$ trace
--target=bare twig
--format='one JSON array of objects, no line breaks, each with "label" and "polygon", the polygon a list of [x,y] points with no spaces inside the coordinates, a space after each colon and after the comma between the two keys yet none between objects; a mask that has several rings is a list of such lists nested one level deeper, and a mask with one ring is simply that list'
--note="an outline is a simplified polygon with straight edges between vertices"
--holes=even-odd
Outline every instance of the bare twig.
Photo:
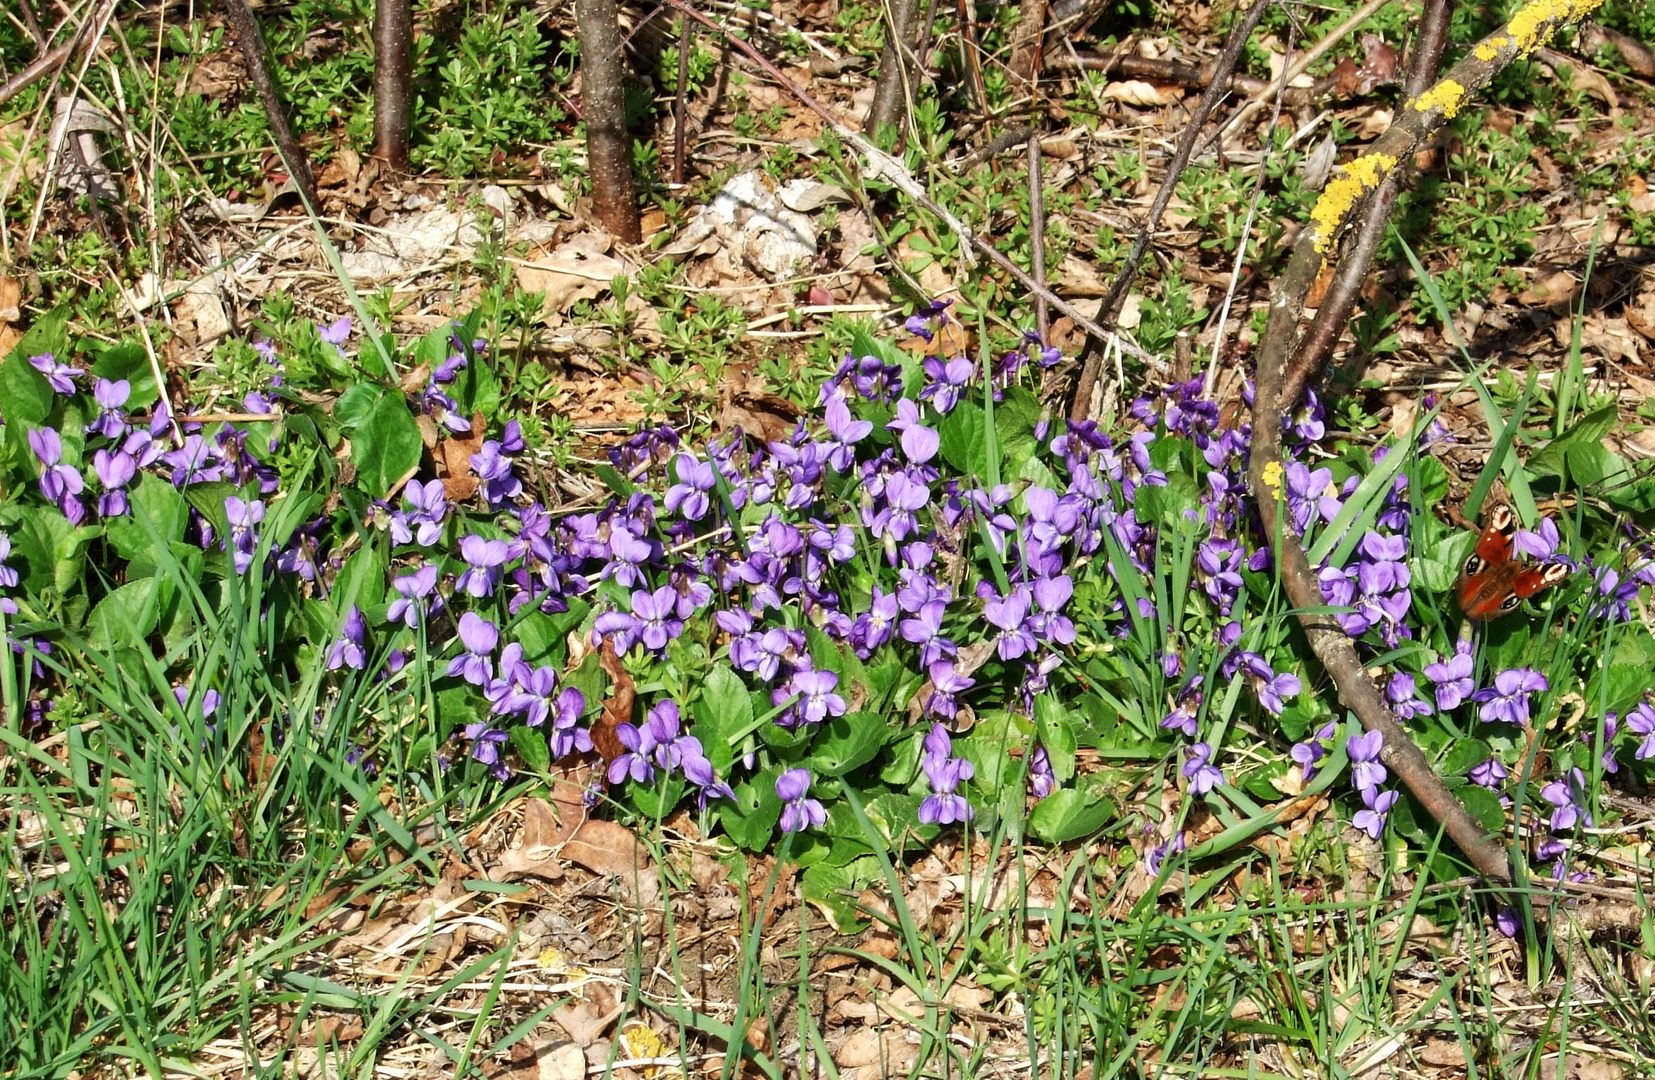
[{"label": "bare twig", "polygon": [[[1391,0],[1368,0],[1365,4],[1320,40],[1302,56],[1287,68],[1286,80],[1289,84],[1382,7]],[[1230,133],[1238,131],[1249,119],[1268,103],[1270,90],[1265,88],[1259,92],[1225,124],[1220,133],[1220,138],[1228,138]]]},{"label": "bare twig", "polygon": [[[1031,276],[1043,285],[1046,280],[1045,264],[1043,187],[1041,149],[1038,134],[1031,133],[1028,139],[1028,165],[1030,200],[1030,254]],[[1049,331],[1047,301],[1036,293],[1036,328],[1043,344],[1048,341]]]},{"label": "bare twig", "polygon": [[0,86],[0,105],[3,105],[29,86],[60,66],[73,50],[76,44],[75,39],[59,45],[43,54]]},{"label": "bare twig", "polygon": [[[1161,185],[1153,200],[1138,238],[1099,310],[1100,322],[1111,323],[1116,316],[1164,212],[1189,161],[1207,118],[1225,92],[1225,84],[1239,59],[1244,45],[1273,0],[1253,0],[1252,6],[1234,27],[1223,51],[1215,63],[1212,81],[1192,112]],[[1070,410],[1070,418],[1077,420],[1086,418],[1100,366],[1094,351],[1088,354],[1079,377]]]},{"label": "bare twig", "polygon": [[887,37],[882,55],[873,100],[863,126],[863,133],[874,138],[883,127],[905,127],[911,80],[908,49],[919,4],[917,0],[887,0],[885,7]]},{"label": "bare twig", "polygon": [[1353,711],[1368,730],[1383,734],[1381,756],[1483,876],[1508,885],[1514,876],[1506,853],[1445,786],[1400,724],[1361,662],[1349,637],[1328,616],[1303,613],[1325,603],[1297,533],[1280,509],[1284,464],[1282,453],[1283,384],[1307,292],[1342,231],[1380,183],[1461,108],[1467,96],[1487,86],[1496,73],[1520,55],[1532,54],[1565,22],[1579,20],[1596,7],[1596,0],[1565,1],[1554,5],[1537,4],[1518,11],[1513,20],[1480,43],[1430,90],[1407,103],[1397,121],[1364,155],[1347,164],[1323,194],[1295,244],[1291,258],[1275,290],[1259,354],[1248,477],[1267,537],[1271,542],[1280,579],[1317,656],[1336,685],[1340,701]]},{"label": "bare twig", "polygon": [[587,131],[588,168],[591,179],[595,214],[606,230],[624,244],[638,244],[642,238],[631,160],[631,144],[625,125],[622,46],[615,0],[576,0],[576,20],[580,43],[580,64],[583,112]]},{"label": "bare twig", "polygon": [[409,168],[409,145],[412,99],[412,0],[375,0],[373,35],[375,46],[375,154],[397,171],[404,172]]},{"label": "bare twig", "polygon": [[[1283,382],[1282,401],[1289,408],[1296,404],[1307,382],[1321,369],[1344,329],[1389,221],[1391,210],[1402,188],[1401,171],[1391,171],[1376,192],[1368,212],[1339,264],[1334,278],[1311,325],[1288,367]],[[1418,37],[1410,63],[1405,85],[1407,98],[1416,98],[1431,85],[1440,64],[1451,8],[1450,0],[1426,0]]]},{"label": "bare twig", "polygon": [[693,44],[693,28],[689,19],[681,17],[678,47],[678,62],[677,83],[674,104],[674,144],[671,177],[674,186],[682,186],[685,176],[687,97],[689,65],[689,57]]},{"label": "bare twig", "polygon": [[224,7],[248,67],[249,76],[262,102],[273,139],[301,193],[312,206],[320,206],[307,155],[294,137],[265,59],[265,46],[255,17],[246,0],[224,0]]}]

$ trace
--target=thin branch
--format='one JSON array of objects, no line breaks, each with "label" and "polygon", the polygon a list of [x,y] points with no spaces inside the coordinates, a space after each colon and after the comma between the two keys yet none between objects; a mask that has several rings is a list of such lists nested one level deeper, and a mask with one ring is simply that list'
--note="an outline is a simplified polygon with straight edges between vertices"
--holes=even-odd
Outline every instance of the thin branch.
[{"label": "thin branch", "polygon": [[671,177],[673,186],[682,186],[684,182],[686,158],[686,130],[689,57],[694,41],[692,23],[686,18],[681,17],[678,47],[678,60],[677,83],[674,101],[674,138]]},{"label": "thin branch", "polygon": [[[1345,254],[1340,259],[1332,282],[1283,379],[1282,402],[1290,408],[1297,403],[1305,385],[1317,376],[1345,328],[1389,222],[1390,215],[1403,183],[1400,169],[1389,173],[1373,197],[1372,203]],[[1451,0],[1426,0],[1418,38],[1410,63],[1405,85],[1406,98],[1415,99],[1431,85],[1439,68],[1451,10]]]},{"label": "thin branch", "polygon": [[58,67],[70,54],[78,42],[78,38],[63,43],[43,54],[0,86],[0,105],[3,105],[25,89]]},{"label": "thin branch", "polygon": [[1282,450],[1283,384],[1307,293],[1329,251],[1383,180],[1461,108],[1469,95],[1487,86],[1496,73],[1516,58],[1543,46],[1561,25],[1584,17],[1597,6],[1594,0],[1556,3],[1518,10],[1512,21],[1472,49],[1435,87],[1405,104],[1397,121],[1364,155],[1346,164],[1318,201],[1275,290],[1259,353],[1248,478],[1282,583],[1315,652],[1337,688],[1339,699],[1369,729],[1383,736],[1382,761],[1393,770],[1481,874],[1503,885],[1514,877],[1507,853],[1445,786],[1395,716],[1364,667],[1349,637],[1327,616],[1305,612],[1326,605],[1298,535],[1277,505],[1282,496]]},{"label": "thin branch", "polygon": [[[1030,253],[1031,277],[1043,284],[1046,280],[1044,232],[1045,226],[1041,149],[1038,134],[1030,133],[1027,144],[1030,203]],[[1036,294],[1036,329],[1043,345],[1048,343],[1049,333],[1047,300]]]},{"label": "thin branch", "polygon": [[265,45],[256,19],[246,0],[224,0],[224,8],[247,64],[250,78],[262,102],[273,140],[293,178],[307,202],[320,207],[307,155],[294,137],[265,58]]}]

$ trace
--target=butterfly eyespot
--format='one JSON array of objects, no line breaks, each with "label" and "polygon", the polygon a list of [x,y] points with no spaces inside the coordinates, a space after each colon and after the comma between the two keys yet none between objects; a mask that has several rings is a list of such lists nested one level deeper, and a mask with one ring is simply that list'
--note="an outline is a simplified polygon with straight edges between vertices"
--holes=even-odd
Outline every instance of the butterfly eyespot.
[{"label": "butterfly eyespot", "polygon": [[1500,603],[1498,609],[1501,614],[1509,613],[1515,610],[1520,606],[1522,599],[1514,593],[1504,598]]},{"label": "butterfly eyespot", "polygon": [[1484,560],[1476,554],[1469,555],[1464,564],[1463,573],[1466,577],[1470,577],[1479,573],[1485,568]]},{"label": "butterfly eyespot", "polygon": [[1504,533],[1513,524],[1513,514],[1509,506],[1501,505],[1494,508],[1489,514],[1487,527]]},{"label": "butterfly eyespot", "polygon": [[1545,585],[1550,585],[1558,583],[1568,576],[1569,568],[1565,563],[1555,563],[1546,566],[1542,572],[1543,580]]}]

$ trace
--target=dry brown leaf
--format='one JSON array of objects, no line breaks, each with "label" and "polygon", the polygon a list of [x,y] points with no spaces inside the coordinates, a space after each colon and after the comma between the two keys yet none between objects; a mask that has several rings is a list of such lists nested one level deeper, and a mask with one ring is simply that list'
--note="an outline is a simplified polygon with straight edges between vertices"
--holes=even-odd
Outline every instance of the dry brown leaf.
[{"label": "dry brown leaf", "polygon": [[630,830],[613,822],[589,818],[581,824],[570,839],[563,845],[560,853],[564,859],[601,875],[626,876],[643,873],[649,864],[647,852]]},{"label": "dry brown leaf", "polygon": [[573,831],[580,819],[578,815],[571,818],[566,811],[560,815],[559,810],[546,800],[530,798],[519,801],[523,811],[523,829],[520,843],[502,853],[497,865],[490,876],[496,881],[510,881],[529,874],[555,881],[563,877],[563,865],[557,850]]},{"label": "dry brown leaf", "polygon": [[1578,293],[1579,285],[1573,275],[1564,271],[1557,271],[1543,277],[1518,294],[1516,298],[1519,303],[1529,307],[1545,307],[1556,309],[1567,307]]},{"label": "dry brown leaf", "polygon": [[21,282],[17,278],[0,273],[0,325],[18,322],[20,318],[21,292]]},{"label": "dry brown leaf", "polygon": [[543,316],[565,313],[578,301],[594,299],[609,291],[614,278],[628,273],[627,265],[607,254],[612,242],[606,234],[588,232],[572,238],[551,251],[541,250],[515,266],[516,281],[524,291],[544,293]]},{"label": "dry brown leaf", "polygon": [[591,1003],[581,1001],[556,1009],[552,1014],[553,1021],[563,1028],[575,1045],[583,1048],[591,1045],[621,1013],[620,1005],[600,1014]]},{"label": "dry brown leaf", "polygon": [[593,724],[591,735],[594,746],[606,764],[613,761],[625,752],[625,747],[620,741],[616,730],[621,723],[630,722],[636,698],[635,685],[615,652],[613,640],[606,636],[600,650],[600,667],[611,679],[612,687],[610,696],[603,700],[601,717]]},{"label": "dry brown leaf", "polygon": [[486,430],[486,422],[480,410],[473,417],[469,433],[462,438],[451,434],[439,441],[434,452],[438,476],[443,482],[446,497],[453,502],[465,502],[475,495],[480,481],[471,471],[470,462],[473,455],[480,452]]},{"label": "dry brown leaf", "polygon": [[1169,105],[1181,98],[1181,92],[1176,87],[1161,87],[1139,80],[1126,80],[1117,82],[1110,82],[1102,91],[1102,98],[1138,107],[1160,107]]}]

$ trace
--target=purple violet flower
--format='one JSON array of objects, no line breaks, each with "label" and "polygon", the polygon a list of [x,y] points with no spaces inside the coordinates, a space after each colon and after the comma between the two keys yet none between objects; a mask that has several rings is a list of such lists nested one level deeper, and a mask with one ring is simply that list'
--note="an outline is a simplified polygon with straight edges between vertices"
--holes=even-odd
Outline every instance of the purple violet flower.
[{"label": "purple violet flower", "polygon": [[679,482],[668,489],[665,498],[665,508],[670,513],[677,513],[687,520],[698,521],[705,517],[711,508],[710,493],[716,488],[718,473],[713,463],[698,461],[692,454],[680,453],[675,461]]},{"label": "purple violet flower", "polygon": [[460,554],[469,567],[455,583],[456,590],[479,598],[492,595],[501,579],[503,564],[510,560],[512,553],[512,544],[503,540],[490,540],[474,534],[468,534],[460,539]]},{"label": "purple violet flower", "polygon": [[1549,690],[1549,684],[1544,675],[1531,668],[1515,668],[1502,671],[1495,676],[1494,685],[1470,695],[1472,700],[1482,703],[1478,716],[1485,722],[1499,721],[1526,726],[1530,716],[1529,694]]},{"label": "purple violet flower", "polygon": [[[1625,716],[1625,723],[1628,731],[1643,737],[1634,755],[1637,760],[1646,760],[1655,756],[1655,707],[1648,701],[1642,701]],[[0,584],[5,584],[4,580],[0,578]],[[15,584],[15,570],[12,577]],[[0,552],[0,559],[5,556]]]},{"label": "purple violet flower", "polygon": [[1377,788],[1388,779],[1388,771],[1380,760],[1383,747],[1383,734],[1378,731],[1370,731],[1363,734],[1348,736],[1346,747],[1351,763],[1351,786],[1364,793]]},{"label": "purple violet flower", "polygon": [[492,663],[490,657],[498,643],[498,627],[474,612],[467,611],[461,616],[458,625],[459,639],[465,650],[451,660],[446,673],[449,677],[460,676],[473,685],[485,686],[492,676]]},{"label": "purple violet flower", "polygon": [[1416,683],[1413,675],[1405,672],[1395,672],[1387,684],[1385,692],[1394,712],[1400,721],[1404,722],[1415,717],[1432,714],[1432,706],[1416,697]]},{"label": "purple violet flower", "polygon": [[1204,796],[1211,792],[1217,785],[1224,783],[1224,775],[1220,769],[1211,764],[1212,748],[1207,742],[1197,742],[1186,749],[1188,758],[1182,767],[1182,774],[1188,779],[1191,793],[1200,796]]},{"label": "purple violet flower", "polygon": [[333,671],[345,666],[360,671],[365,665],[364,645],[366,628],[364,616],[359,607],[353,603],[343,623],[341,636],[331,648],[326,663],[326,670]]},{"label": "purple violet flower", "polygon": [[1588,827],[1592,827],[1593,819],[1585,804],[1586,777],[1580,768],[1572,768],[1563,776],[1544,786],[1540,792],[1541,798],[1555,807],[1549,823],[1551,830],[1555,832],[1568,830],[1583,822]]},{"label": "purple violet flower", "polygon": [[1381,792],[1374,788],[1363,788],[1362,795],[1366,808],[1356,813],[1352,820],[1353,827],[1364,832],[1373,840],[1378,840],[1385,826],[1389,811],[1398,799],[1399,794],[1395,789]]},{"label": "purple violet flower", "polygon": [[811,783],[810,769],[801,767],[785,771],[776,778],[775,785],[776,795],[784,804],[780,819],[781,830],[785,833],[800,832],[807,828],[819,828],[827,823],[827,814],[820,801],[806,797]]},{"label": "purple violet flower", "polygon": [[834,692],[839,678],[835,672],[823,670],[802,670],[795,672],[781,692],[787,697],[798,695],[800,699],[792,713],[793,723],[818,724],[832,716],[843,716],[848,706],[842,696]]},{"label": "purple violet flower", "polygon": [[76,389],[74,380],[84,374],[84,370],[60,363],[56,359],[53,353],[48,352],[28,358],[29,363],[44,375],[55,393],[65,395],[73,394]]},{"label": "purple violet flower", "polygon": [[245,501],[238,496],[228,496],[225,501],[225,512],[230,534],[225,539],[225,548],[232,552],[232,562],[237,574],[245,573],[252,566],[258,541],[256,526],[265,517],[266,507],[262,500]]},{"label": "purple violet flower", "polygon": [[85,428],[85,432],[99,434],[111,440],[120,439],[126,434],[128,427],[123,408],[130,396],[130,382],[124,379],[115,381],[99,378],[94,385],[93,396],[101,411],[98,417]]},{"label": "purple violet flower", "polygon": [[1428,665],[1422,671],[1435,685],[1435,698],[1439,710],[1446,713],[1454,709],[1463,701],[1471,697],[1475,686],[1473,678],[1474,666],[1471,641],[1465,637],[1456,642],[1454,654],[1449,659]]},{"label": "purple violet flower", "polygon": [[106,448],[100,448],[93,455],[93,470],[104,490],[97,503],[97,513],[102,517],[117,517],[127,514],[129,507],[129,502],[125,487],[135,477],[137,464],[132,455],[122,450],[111,451]]},{"label": "purple violet flower", "polygon": [[[392,623],[400,621],[410,628],[417,627],[427,610],[424,601],[433,595],[438,577],[438,568],[434,565],[426,565],[411,573],[399,576],[392,581],[393,588],[399,595],[388,608],[387,619]],[[434,612],[441,609],[441,600],[439,596],[429,610]]]},{"label": "purple violet flower", "polygon": [[974,776],[974,767],[967,759],[951,757],[951,740],[946,726],[935,722],[924,740],[921,767],[931,785],[932,793],[922,801],[917,817],[922,824],[948,825],[971,820],[974,815],[973,809],[964,797],[957,793],[958,784]]}]

